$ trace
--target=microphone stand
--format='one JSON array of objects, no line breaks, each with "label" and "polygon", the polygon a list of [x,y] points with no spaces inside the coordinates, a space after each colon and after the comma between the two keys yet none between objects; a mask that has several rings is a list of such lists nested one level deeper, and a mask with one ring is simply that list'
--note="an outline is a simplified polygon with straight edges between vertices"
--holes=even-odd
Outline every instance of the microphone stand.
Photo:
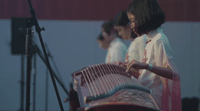
[{"label": "microphone stand", "polygon": [[[44,56],[42,54],[40,50],[37,45],[33,42],[32,43],[33,46],[36,50],[36,52],[39,56],[46,66],[47,66],[47,63]],[[67,89],[66,89],[64,85],[59,79],[56,74],[53,70],[52,68],[51,68],[54,76],[57,81],[61,86],[65,92],[68,96],[69,98],[69,93]]]},{"label": "microphone stand", "polygon": [[[35,111],[36,103],[35,105],[36,101],[36,55],[34,52],[34,65],[33,68],[34,66],[33,77],[33,111]],[[33,46],[34,50],[35,53],[35,49]]]},{"label": "microphone stand", "polygon": [[48,53],[48,55],[51,60],[52,61],[55,68],[57,74],[58,74],[60,80],[64,85],[64,83],[59,71],[53,58],[53,55],[51,54],[47,44],[45,42],[46,49]]},{"label": "microphone stand", "polygon": [[48,79],[49,81],[48,76],[48,67],[46,70],[46,86],[45,90],[46,88],[45,95],[46,93],[45,100],[45,111],[48,111]]},{"label": "microphone stand", "polygon": [[26,28],[27,26],[27,30],[26,43],[26,49],[27,63],[27,72],[26,87],[26,111],[29,111],[30,109],[30,84],[31,76],[31,72],[32,60],[31,62],[32,58],[31,46],[32,38],[32,29],[31,31],[32,24],[31,26],[30,21],[27,21]]},{"label": "microphone stand", "polygon": [[48,68],[50,73],[53,84],[56,94],[59,104],[61,111],[64,111],[64,108],[63,108],[61,100],[59,94],[56,84],[53,74],[50,64],[46,51],[44,45],[42,37],[40,32],[45,29],[43,27],[42,30],[39,26],[38,22],[36,18],[35,12],[30,1],[31,0],[28,0],[28,1],[30,8],[30,14],[33,16],[29,19],[30,23],[26,23],[28,24],[27,27],[27,33],[28,31],[26,44],[27,46],[27,82],[26,99],[26,111],[30,111],[30,83],[31,61],[31,56],[32,56],[30,51],[31,49],[31,45],[30,45],[32,41],[31,40],[29,36],[30,36],[31,30],[31,28],[34,24],[35,26],[36,32],[37,32],[39,37],[42,48],[46,59],[47,65]]},{"label": "microphone stand", "polygon": [[24,54],[21,54],[21,82],[20,80],[21,86],[21,96],[20,94],[21,98],[20,105],[21,103],[20,107],[20,111],[24,111]]},{"label": "microphone stand", "polygon": [[[45,94],[46,95],[45,98],[45,111],[48,111],[48,82],[49,84],[48,80],[49,82],[48,74],[49,76],[48,72],[48,68],[46,68],[46,81]],[[49,51],[47,51],[48,53],[48,57],[50,57],[50,55]],[[45,43],[45,45],[46,45],[46,44]]]},{"label": "microphone stand", "polygon": [[[34,49],[36,54],[37,52],[38,55],[47,67],[47,64],[45,58],[38,47],[34,41],[32,41],[32,46]],[[57,81],[61,86],[65,92],[68,96],[69,98],[69,93],[65,86],[64,85],[59,79],[57,76],[57,75],[53,70],[51,67],[54,76]],[[26,35],[23,29],[21,28],[19,28],[19,30],[24,40],[26,37],[25,38]]]}]

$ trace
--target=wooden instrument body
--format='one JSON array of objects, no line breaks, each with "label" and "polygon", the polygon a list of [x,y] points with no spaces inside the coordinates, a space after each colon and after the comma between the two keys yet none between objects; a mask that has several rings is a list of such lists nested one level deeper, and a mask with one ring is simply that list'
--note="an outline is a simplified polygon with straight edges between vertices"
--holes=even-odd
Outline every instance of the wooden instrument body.
[{"label": "wooden instrument body", "polygon": [[[142,88],[144,87],[139,83],[137,79],[136,79],[130,75],[125,73],[125,68],[119,66],[108,64],[100,64],[102,65],[97,65],[93,67],[87,68],[81,71],[76,73],[73,75],[75,84],[74,86],[76,91],[77,91],[80,104],[81,108],[80,110],[85,111],[101,111],[105,110],[110,111],[129,111],[134,108],[134,111],[159,111],[159,109],[157,105],[152,97],[148,91],[140,90],[140,86]],[[85,100],[90,97],[92,96],[94,98],[100,98],[102,99],[97,99],[90,101]],[[128,85],[134,86],[138,86],[137,87],[129,88],[125,87]],[[106,97],[102,96],[103,97],[100,96],[104,94],[108,93]],[[89,76],[89,73],[85,73],[86,72],[93,72],[91,73],[90,74],[93,76]],[[103,69],[99,70],[96,69],[100,67]],[[109,67],[109,71],[104,67]],[[101,73],[105,73],[103,75],[99,74]],[[123,87],[121,88],[115,88],[117,87]],[[113,90],[111,95],[111,90]],[[82,76],[85,75],[84,77]]]}]

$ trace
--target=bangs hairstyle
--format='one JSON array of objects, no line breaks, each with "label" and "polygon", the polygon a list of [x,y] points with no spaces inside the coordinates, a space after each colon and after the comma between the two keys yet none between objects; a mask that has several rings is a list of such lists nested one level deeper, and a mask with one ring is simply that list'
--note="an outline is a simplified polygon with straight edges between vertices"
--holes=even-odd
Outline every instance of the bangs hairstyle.
[{"label": "bangs hairstyle", "polygon": [[163,11],[156,0],[133,0],[129,6],[127,10],[127,12],[131,12],[134,16],[135,14],[136,24],[136,31],[139,35],[144,34],[146,34],[151,31],[156,29],[162,25],[165,21],[165,15]]},{"label": "bangs hairstyle", "polygon": [[102,24],[102,28],[104,28],[105,32],[110,35],[111,34],[111,30],[114,28],[113,21],[114,20],[109,20],[107,21]]},{"label": "bangs hairstyle", "polygon": [[103,38],[102,33],[100,33],[97,38],[97,40],[103,41],[104,40],[104,36]]}]

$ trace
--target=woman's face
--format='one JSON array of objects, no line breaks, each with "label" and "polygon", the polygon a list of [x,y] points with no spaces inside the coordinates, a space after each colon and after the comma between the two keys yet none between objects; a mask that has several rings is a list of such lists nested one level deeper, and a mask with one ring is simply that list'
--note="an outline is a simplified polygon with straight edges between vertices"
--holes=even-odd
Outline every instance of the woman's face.
[{"label": "woman's face", "polygon": [[138,35],[138,34],[135,29],[136,28],[136,24],[135,15],[134,16],[131,12],[127,12],[127,16],[128,16],[130,22],[130,26],[134,33]]},{"label": "woman's face", "polygon": [[117,31],[119,36],[126,40],[132,39],[131,38],[131,32],[132,28],[131,30],[130,25],[125,25],[127,26],[114,26],[114,27]]}]

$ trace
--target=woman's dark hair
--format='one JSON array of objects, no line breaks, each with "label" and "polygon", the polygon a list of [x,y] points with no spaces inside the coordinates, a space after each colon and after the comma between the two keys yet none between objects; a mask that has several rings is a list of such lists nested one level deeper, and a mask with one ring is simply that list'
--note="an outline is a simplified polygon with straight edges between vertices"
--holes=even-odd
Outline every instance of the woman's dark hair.
[{"label": "woman's dark hair", "polygon": [[97,38],[97,40],[103,41],[104,40],[104,36],[103,38],[102,33],[100,33]]},{"label": "woman's dark hair", "polygon": [[128,25],[129,21],[129,19],[128,19],[126,11],[122,11],[118,13],[115,18],[113,22],[114,26],[124,26]]},{"label": "woman's dark hair", "polygon": [[109,20],[107,21],[102,24],[102,28],[104,28],[104,29],[107,34],[111,34],[111,31],[113,27],[114,29],[113,20]]},{"label": "woman's dark hair", "polygon": [[136,23],[136,31],[139,35],[144,34],[146,34],[151,31],[156,29],[162,25],[165,21],[165,15],[163,11],[156,0],[133,0],[129,6],[127,10],[127,12],[130,12],[135,15]]},{"label": "woman's dark hair", "polygon": [[[114,26],[124,26],[124,27],[129,24],[129,20],[127,14],[127,12],[126,11],[122,11],[118,13],[115,18],[113,22]],[[131,38],[136,38],[137,36],[132,30],[131,34]]]}]

